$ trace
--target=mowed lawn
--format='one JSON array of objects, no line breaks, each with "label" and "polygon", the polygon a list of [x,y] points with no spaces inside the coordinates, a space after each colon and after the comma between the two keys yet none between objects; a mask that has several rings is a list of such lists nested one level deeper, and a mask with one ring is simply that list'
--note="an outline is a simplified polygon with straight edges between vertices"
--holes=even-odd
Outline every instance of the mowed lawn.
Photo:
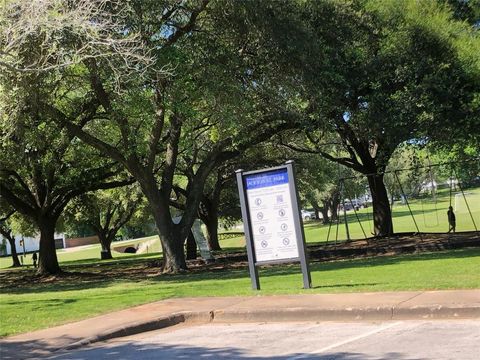
[{"label": "mowed lawn", "polygon": [[[421,232],[444,232],[448,231],[447,211],[450,204],[450,195],[447,188],[437,192],[436,201],[431,197],[420,199],[409,200],[411,214],[407,205],[403,205],[399,202],[395,202],[392,208],[394,232],[416,232],[416,225]],[[457,221],[457,231],[475,231],[474,220],[478,229],[480,229],[480,188],[466,190],[464,199],[462,192],[453,192],[452,197],[452,205],[455,209]],[[339,224],[325,225],[316,220],[305,223],[304,229],[307,243],[314,243],[339,240],[346,240],[346,228],[343,213],[341,213]],[[372,207],[364,209],[360,209],[356,214],[352,211],[347,211],[347,222],[351,239],[362,239],[373,235]],[[60,264],[72,261],[84,260],[88,262],[99,258],[101,248],[99,244],[95,244],[76,249],[65,249],[57,250],[57,254]],[[135,246],[144,243],[149,243],[148,251],[151,257],[161,256],[160,242],[157,235],[149,237],[112,243],[112,248],[129,245]],[[245,238],[241,236],[236,238],[228,238],[220,242],[222,249],[229,250],[240,250],[245,248]],[[12,262],[10,257],[0,257],[0,269],[10,268]],[[118,258],[139,256],[113,251],[113,257]],[[27,254],[23,260],[25,265],[32,266],[31,255]]]},{"label": "mowed lawn", "polygon": [[[420,232],[444,233],[448,231],[447,211],[450,204],[450,194],[448,189],[439,190],[435,200],[431,195],[421,199],[408,199],[409,206],[398,201],[394,202],[392,209],[393,227],[395,232],[417,232],[417,225]],[[453,192],[451,199],[451,203],[456,215],[457,224],[456,231],[474,231],[475,227],[480,230],[480,188],[464,190],[465,198],[461,192]],[[322,225],[317,221],[312,221],[305,224],[305,234],[307,242],[315,242],[334,241],[336,237],[340,240],[346,240],[346,229],[343,212],[341,212],[337,236],[337,224],[333,222],[330,228],[330,234],[328,234],[329,225]],[[351,239],[360,239],[373,236],[372,207],[364,209],[360,209],[356,215],[354,211],[347,211],[347,223]]]},{"label": "mowed lawn", "polygon": [[[60,264],[67,264],[71,262],[77,262],[82,260],[88,263],[100,259],[101,248],[100,244],[93,244],[75,248],[63,249],[57,250],[57,257]],[[129,245],[134,247],[138,244],[145,243],[149,243],[148,254],[153,257],[159,256],[160,244],[158,236],[152,236],[148,237],[122,241],[112,243],[112,254],[114,258],[134,258],[137,256],[127,253],[119,252],[115,251],[115,247],[124,247]],[[0,269],[8,268],[13,264],[10,256],[0,258]],[[32,266],[32,254],[26,254],[23,260],[26,266]],[[144,253],[141,255],[145,256],[147,254]],[[18,256],[22,256],[20,252]]]},{"label": "mowed lawn", "polygon": [[[300,270],[297,265],[272,266],[261,269],[260,276],[262,291],[256,292],[252,291],[247,267],[210,271],[204,271],[175,275],[162,275],[150,265],[151,259],[130,258],[99,264],[95,262],[88,264],[84,262],[64,264],[63,269],[73,274],[72,278],[64,277],[56,281],[37,283],[30,268],[0,272],[2,283],[0,302],[1,317],[0,326],[0,336],[6,336],[61,324],[132,306],[174,297],[221,296],[283,294],[322,293],[449,289],[465,289],[480,288],[480,249],[465,249],[454,251],[320,263],[311,263],[313,289],[303,290]],[[80,273],[97,274],[106,273],[103,279],[74,275]],[[11,284],[5,288],[7,276]],[[22,279],[19,284],[15,285],[15,279]],[[137,271],[139,276],[131,277]],[[117,272],[120,276],[111,276]]]},{"label": "mowed lawn", "polygon": [[[40,284],[36,283],[31,265],[20,269],[5,269],[11,265],[11,258],[3,257],[0,261],[0,297],[0,337],[47,327],[153,301],[174,297],[252,295],[247,268],[210,272],[190,273],[176,276],[160,275],[158,271],[134,278],[122,274],[150,268],[152,261],[161,258],[159,237],[154,236],[146,238],[113,243],[111,247],[149,244],[148,253],[136,254],[126,254],[113,251],[114,260],[99,261],[100,245],[91,245],[73,250],[65,249],[57,252],[62,269],[72,273],[98,273],[104,271],[108,273],[103,280],[89,280],[88,276]],[[272,266],[261,270],[261,281],[262,289],[259,294],[275,294],[382,291],[480,288],[480,249],[465,249],[438,253],[321,263],[313,263],[311,268],[314,290],[301,290],[302,280],[298,266]],[[448,227],[446,213],[450,202],[448,191],[440,191],[436,199],[411,200],[410,206],[421,232],[445,232]],[[395,204],[392,209],[395,232],[415,232],[416,228],[407,205]],[[475,230],[463,196],[452,197],[452,204],[456,210],[458,231]],[[329,226],[315,221],[304,224],[307,243],[326,242]],[[480,225],[480,188],[466,191],[467,201],[478,229]],[[222,240],[221,245],[224,251],[244,250],[246,240],[241,236]],[[351,238],[364,238],[356,215],[351,210],[347,215]],[[367,235],[372,231],[371,208],[359,210],[357,215]],[[7,278],[11,280],[17,277],[23,280],[19,286],[5,286],[2,281]],[[338,227],[338,240],[345,239],[345,223],[340,223]],[[337,228],[334,223],[330,230],[329,241],[335,240]],[[24,259],[26,265],[31,264],[31,254]],[[120,275],[111,277],[118,270]],[[33,281],[28,284],[29,277]]]}]

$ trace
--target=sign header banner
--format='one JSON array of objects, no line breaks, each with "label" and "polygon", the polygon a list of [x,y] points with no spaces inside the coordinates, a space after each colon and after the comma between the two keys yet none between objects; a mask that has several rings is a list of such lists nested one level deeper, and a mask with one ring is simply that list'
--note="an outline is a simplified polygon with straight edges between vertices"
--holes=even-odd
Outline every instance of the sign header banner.
[{"label": "sign header banner", "polygon": [[246,190],[256,189],[260,188],[269,187],[277,185],[288,184],[289,179],[288,178],[288,173],[286,168],[277,170],[258,174],[254,174],[245,176],[246,186]]}]

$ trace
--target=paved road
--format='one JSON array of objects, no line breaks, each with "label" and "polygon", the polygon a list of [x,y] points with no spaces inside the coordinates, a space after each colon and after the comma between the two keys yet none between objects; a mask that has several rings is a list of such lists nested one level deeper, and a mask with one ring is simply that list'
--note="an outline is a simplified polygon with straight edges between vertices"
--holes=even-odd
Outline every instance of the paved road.
[{"label": "paved road", "polygon": [[77,360],[100,359],[116,360],[137,359],[197,359],[201,358],[220,359],[277,359],[286,360],[309,359],[367,360],[378,359],[463,359],[478,359],[480,352],[480,320],[450,320],[448,321],[420,321],[356,322],[344,323],[334,322],[312,323],[285,323],[213,324],[194,326],[179,326],[163,330],[155,331],[95,344],[87,348],[53,356],[48,359]]}]

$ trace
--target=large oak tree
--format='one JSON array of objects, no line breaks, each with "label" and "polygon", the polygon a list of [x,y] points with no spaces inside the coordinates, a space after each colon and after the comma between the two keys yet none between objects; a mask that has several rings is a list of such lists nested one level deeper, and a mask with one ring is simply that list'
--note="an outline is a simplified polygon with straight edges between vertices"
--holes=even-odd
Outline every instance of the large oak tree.
[{"label": "large oak tree", "polygon": [[[296,15],[299,19],[296,25],[284,30],[293,36],[285,36],[275,42],[283,54],[282,61],[289,63],[291,68],[296,70],[299,94],[309,115],[306,122],[304,141],[284,141],[285,145],[304,151],[314,151],[328,159],[348,167],[367,176],[373,200],[375,235],[387,235],[393,232],[390,208],[383,174],[391,156],[399,144],[409,141],[425,142],[440,141],[452,145],[478,136],[480,69],[480,41],[477,30],[454,20],[448,7],[436,1],[373,1],[360,2],[314,1],[302,3]],[[329,151],[333,133],[337,143],[343,147],[341,151]],[[281,10],[271,7],[272,17],[282,14]],[[266,28],[265,32],[275,39],[273,30]],[[302,34],[300,41],[297,34]]]},{"label": "large oak tree", "polygon": [[[82,128],[75,122],[65,123],[70,132],[108,157],[123,165],[137,180],[150,205],[159,232],[164,257],[163,268],[164,272],[178,272],[186,269],[183,244],[197,215],[205,184],[212,171],[222,163],[239,155],[248,148],[267,139],[277,132],[295,126],[299,114],[288,108],[288,99],[275,91],[267,92],[258,78],[252,77],[253,68],[248,55],[241,53],[240,34],[229,32],[229,25],[219,21],[228,3],[212,3],[203,1],[191,4],[174,2],[159,3],[146,1],[132,2],[133,14],[126,26],[139,32],[144,45],[155,59],[155,63],[140,80],[134,77],[123,83],[121,93],[111,86],[109,64],[102,61],[85,61],[85,69],[89,72],[91,90],[105,112],[106,122],[96,121]],[[188,169],[183,216],[179,224],[174,224],[169,206],[174,193],[175,175],[181,172],[179,168]],[[103,136],[107,131],[96,131],[101,125],[110,130],[108,137]],[[285,103],[280,107],[274,106],[276,101]],[[159,73],[160,69],[167,69],[165,73]]]},{"label": "large oak tree", "polygon": [[[67,6],[61,7],[61,1],[24,2],[8,1],[0,11],[0,195],[11,207],[35,224],[40,234],[40,246],[38,274],[54,274],[60,271],[56,253],[54,235],[57,221],[68,203],[72,198],[88,191],[122,185],[123,181],[116,179],[121,170],[113,160],[103,158],[98,151],[81,143],[64,127],[64,123],[70,121],[81,127],[99,115],[100,104],[84,85],[85,73],[78,64],[83,60],[97,58],[98,54],[85,46],[77,48],[76,36],[91,36],[85,44],[99,43],[102,38],[94,24],[90,22],[92,14],[98,14],[98,9],[86,6],[82,1],[73,11]],[[105,46],[121,46],[122,42],[104,41]],[[98,18],[97,24],[107,23]],[[65,48],[73,49],[68,53],[64,52]]]}]

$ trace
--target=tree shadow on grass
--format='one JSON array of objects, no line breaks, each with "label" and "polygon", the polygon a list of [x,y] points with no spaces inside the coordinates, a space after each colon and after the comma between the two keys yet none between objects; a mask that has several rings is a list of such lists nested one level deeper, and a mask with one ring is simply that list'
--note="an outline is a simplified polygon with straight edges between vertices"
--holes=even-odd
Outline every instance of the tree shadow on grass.
[{"label": "tree shadow on grass", "polygon": [[[92,274],[89,267],[85,268],[83,272],[77,272],[67,273],[60,277],[54,279],[49,283],[34,283],[35,277],[31,275],[30,281],[22,286],[0,288],[2,293],[15,294],[38,293],[58,291],[77,290],[96,288],[107,288],[115,283],[119,284],[135,281],[148,281],[152,283],[179,284],[216,280],[220,281],[242,279],[248,279],[248,267],[246,261],[232,263],[226,262],[202,266],[194,270],[179,274],[161,274],[159,268],[150,266],[146,263],[138,264],[134,267],[126,267],[120,272],[115,268],[110,277],[104,275],[106,273]],[[427,260],[458,259],[463,259],[480,256],[480,249],[476,248],[429,253],[392,256],[387,256],[337,261],[311,262],[310,267],[311,272],[326,272],[347,269],[388,266],[402,262],[419,262]],[[266,265],[259,268],[260,277],[265,278],[302,274],[297,263],[278,265]],[[10,271],[0,274],[0,280],[4,280],[8,276],[13,276]],[[347,284],[352,287],[362,284]],[[343,286],[339,284],[334,286]]]},{"label": "tree shadow on grass", "polygon": [[29,300],[19,300],[2,302],[2,305],[16,305],[29,304],[33,302],[39,304],[37,308],[42,308],[46,306],[59,306],[74,303],[78,301],[79,300],[73,299],[33,299]]},{"label": "tree shadow on grass", "polygon": [[131,262],[133,263],[139,261],[146,261],[154,259],[156,257],[160,257],[162,253],[158,253],[138,254],[122,256],[123,257],[116,257],[112,259],[106,260],[102,260],[99,258],[91,258],[78,260],[74,260],[62,261],[61,264],[62,267],[66,266],[73,267],[82,267],[86,265],[95,266],[100,268],[104,267],[113,266],[117,265],[122,266]]},{"label": "tree shadow on grass", "polygon": [[123,261],[119,260],[111,263],[109,265],[89,264],[82,265],[78,264],[62,266],[63,271],[57,275],[45,276],[37,275],[34,268],[21,268],[14,271],[8,271],[0,272],[0,293],[18,294],[55,291],[78,290],[107,287],[116,282],[143,280],[152,276],[156,276],[160,274],[160,268],[151,265],[151,260],[145,259]]},{"label": "tree shadow on grass", "polygon": [[352,288],[360,286],[377,286],[381,284],[379,283],[342,283],[338,284],[326,285],[315,286],[311,287],[314,289],[318,289],[337,288]]},{"label": "tree shadow on grass", "polygon": [[[393,265],[402,262],[420,262],[426,260],[461,259],[480,256],[480,249],[463,249],[461,250],[409,255],[376,257],[372,258],[325,262],[312,262],[310,265],[311,272],[324,272],[356,268],[375,267]],[[154,279],[154,281],[171,282],[182,283],[209,280],[231,280],[241,278],[248,278],[248,270],[246,265],[241,269],[233,269],[222,271],[214,271],[191,274],[190,276],[178,275],[163,275]],[[299,275],[301,272],[299,264],[272,265],[262,266],[259,271],[260,278],[271,277],[279,277],[289,275]],[[357,286],[362,284],[351,284]]]},{"label": "tree shadow on grass", "polygon": [[[3,284],[0,288],[0,294],[18,294],[41,293],[47,292],[81,290],[96,288],[105,288],[110,286],[114,283],[119,281],[122,279],[100,279],[94,276],[85,269],[85,271],[80,273],[72,273],[66,272],[59,276],[52,276],[48,282],[44,282],[37,276],[34,273],[23,275],[18,283],[17,286],[13,285],[11,286],[5,285],[6,276],[3,273],[0,280]],[[9,278],[9,283],[15,282],[15,279],[11,280]]]}]

